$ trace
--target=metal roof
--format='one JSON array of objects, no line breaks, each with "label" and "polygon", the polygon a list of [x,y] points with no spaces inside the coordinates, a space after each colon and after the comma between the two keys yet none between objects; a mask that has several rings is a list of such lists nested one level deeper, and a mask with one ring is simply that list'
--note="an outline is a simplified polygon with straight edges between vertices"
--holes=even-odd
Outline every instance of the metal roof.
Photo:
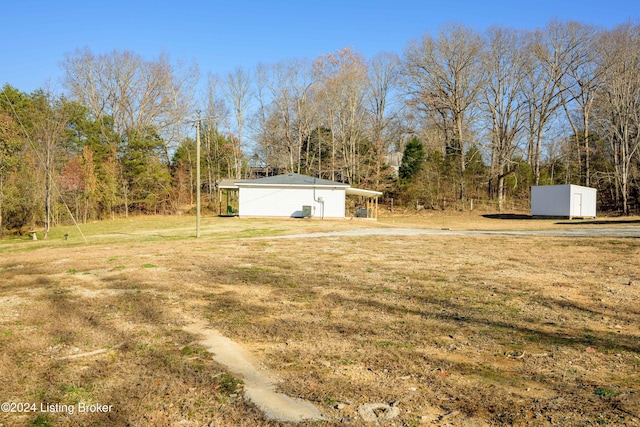
[{"label": "metal roof", "polygon": [[223,189],[238,189],[238,188],[235,184],[237,180],[230,178],[224,178],[219,182],[218,187],[218,188]]},{"label": "metal roof", "polygon": [[222,189],[232,189],[236,190],[240,187],[261,186],[280,186],[317,187],[336,187],[345,188],[347,194],[368,197],[382,196],[382,192],[370,190],[366,190],[357,188],[353,188],[348,184],[295,173],[291,173],[250,180],[237,180],[229,178],[225,178],[219,183],[218,187]]},{"label": "metal roof", "polygon": [[293,186],[318,187],[324,187],[328,186],[333,187],[341,187],[348,188],[349,184],[342,183],[310,176],[295,173],[291,173],[250,180],[238,180],[234,182],[237,187],[253,185],[276,186],[282,185]]},{"label": "metal roof", "polygon": [[350,187],[346,189],[346,194],[349,195],[355,195],[369,197],[379,196],[383,194],[382,192],[372,190],[368,190]]}]

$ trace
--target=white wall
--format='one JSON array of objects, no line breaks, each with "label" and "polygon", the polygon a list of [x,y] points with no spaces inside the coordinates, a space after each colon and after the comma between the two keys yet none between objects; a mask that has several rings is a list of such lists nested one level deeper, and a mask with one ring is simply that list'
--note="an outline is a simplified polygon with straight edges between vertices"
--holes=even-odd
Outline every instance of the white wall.
[{"label": "white wall", "polygon": [[531,186],[531,215],[536,216],[584,217],[596,217],[596,189],[574,185],[555,185],[551,186]]},{"label": "white wall", "polygon": [[587,187],[572,185],[571,190],[572,203],[571,210],[571,216],[580,217],[596,217],[596,205],[597,191],[596,189]]},{"label": "white wall", "polygon": [[[264,216],[271,217],[302,217],[302,207],[308,205],[312,207],[312,216],[319,218],[323,216],[323,204],[324,206],[324,218],[345,218],[345,188],[316,188],[314,201],[314,188],[284,187],[256,187],[239,187],[239,216],[244,217]],[[317,202],[318,198],[324,198],[324,204]]]},{"label": "white wall", "polygon": [[569,185],[557,185],[553,186],[531,186],[531,215],[536,216],[570,216],[570,201],[569,196],[570,192]]}]

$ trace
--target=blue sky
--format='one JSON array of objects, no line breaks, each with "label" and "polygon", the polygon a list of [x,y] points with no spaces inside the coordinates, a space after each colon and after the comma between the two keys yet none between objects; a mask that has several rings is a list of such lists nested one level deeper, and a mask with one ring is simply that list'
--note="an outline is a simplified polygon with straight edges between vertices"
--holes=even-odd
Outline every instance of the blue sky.
[{"label": "blue sky", "polygon": [[176,1],[148,1],[4,0],[0,8],[0,86],[8,83],[26,92],[47,86],[60,93],[61,62],[65,54],[86,46],[95,54],[126,50],[135,52],[148,59],[156,58],[163,50],[173,60],[196,60],[204,77],[209,71],[223,76],[238,67],[252,68],[259,63],[272,63],[291,58],[315,58],[321,54],[333,52],[342,47],[351,47],[369,58],[380,51],[391,51],[401,54],[409,40],[420,38],[426,31],[436,34],[440,25],[449,22],[461,22],[481,31],[493,24],[524,28],[542,27],[551,19],[569,19],[609,28],[629,20],[636,21],[640,15],[636,1],[626,0],[595,1],[591,0],[539,0],[531,2],[496,0],[462,0],[458,1],[408,0],[380,1],[374,0],[274,1],[235,0],[219,1],[191,0]]}]

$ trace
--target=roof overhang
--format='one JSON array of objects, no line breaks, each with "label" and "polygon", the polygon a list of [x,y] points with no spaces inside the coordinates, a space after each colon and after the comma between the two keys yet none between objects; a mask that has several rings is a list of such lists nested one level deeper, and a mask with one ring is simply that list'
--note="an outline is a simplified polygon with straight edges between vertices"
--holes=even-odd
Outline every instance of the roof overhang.
[{"label": "roof overhang", "polygon": [[218,187],[220,189],[225,189],[229,190],[230,189],[234,190],[238,190],[239,187],[235,184],[237,180],[228,178],[224,178],[219,182]]},{"label": "roof overhang", "polygon": [[370,197],[380,196],[384,193],[378,191],[368,190],[350,187],[346,189],[346,194],[349,195],[355,195],[359,196]]},{"label": "roof overhang", "polygon": [[337,184],[335,185],[323,185],[319,184],[315,185],[309,184],[276,184],[266,183],[244,182],[236,182],[236,188],[320,188],[343,189],[348,189],[348,185]]},{"label": "roof overhang", "polygon": [[368,190],[350,187],[348,184],[339,183],[325,184],[301,184],[267,183],[255,182],[258,180],[244,180],[224,179],[218,185],[218,189],[237,190],[241,188],[314,188],[335,189],[346,190],[346,194],[367,197],[373,197],[380,196],[384,193],[378,191]]}]

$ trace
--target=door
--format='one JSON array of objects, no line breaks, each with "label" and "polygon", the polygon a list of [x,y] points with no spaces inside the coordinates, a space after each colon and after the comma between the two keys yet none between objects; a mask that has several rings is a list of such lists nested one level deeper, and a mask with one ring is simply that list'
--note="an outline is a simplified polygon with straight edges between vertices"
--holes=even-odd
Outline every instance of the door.
[{"label": "door", "polygon": [[575,217],[579,217],[583,216],[582,213],[582,194],[580,193],[573,193],[572,199],[571,210],[570,216]]}]

